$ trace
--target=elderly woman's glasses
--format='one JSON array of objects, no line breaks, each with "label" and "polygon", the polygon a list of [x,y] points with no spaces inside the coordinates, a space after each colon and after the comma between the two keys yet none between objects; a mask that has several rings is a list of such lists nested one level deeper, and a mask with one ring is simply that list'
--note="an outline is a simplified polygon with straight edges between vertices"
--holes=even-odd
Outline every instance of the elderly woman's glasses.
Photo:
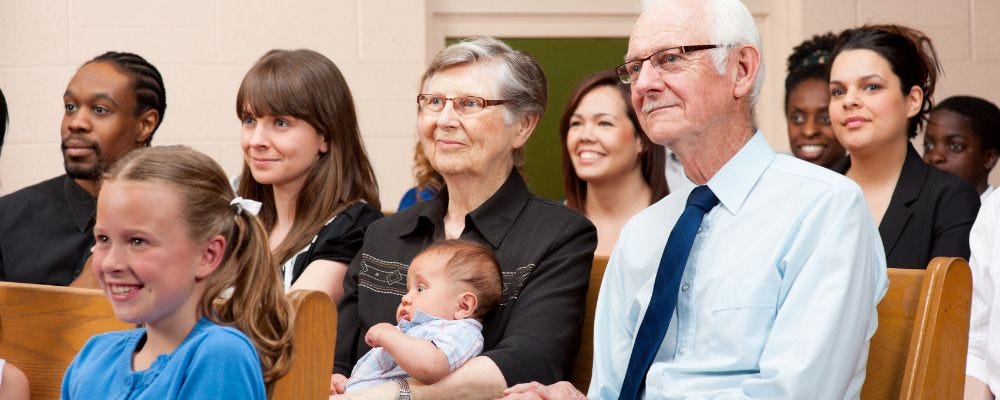
[{"label": "elderly woman's glasses", "polygon": [[685,60],[684,54],[698,51],[724,47],[720,45],[693,45],[691,46],[681,46],[669,48],[656,52],[645,58],[629,61],[617,67],[616,71],[621,81],[627,84],[637,80],[641,71],[643,63],[648,59],[653,67],[657,67],[667,72],[674,72],[680,70]]},{"label": "elderly woman's glasses", "polygon": [[417,103],[422,111],[437,112],[441,112],[448,101],[452,101],[454,109],[457,113],[464,115],[473,114],[482,111],[485,107],[503,104],[510,100],[487,100],[480,97],[472,96],[459,96],[451,98],[438,95],[426,94],[421,94],[417,96]]}]

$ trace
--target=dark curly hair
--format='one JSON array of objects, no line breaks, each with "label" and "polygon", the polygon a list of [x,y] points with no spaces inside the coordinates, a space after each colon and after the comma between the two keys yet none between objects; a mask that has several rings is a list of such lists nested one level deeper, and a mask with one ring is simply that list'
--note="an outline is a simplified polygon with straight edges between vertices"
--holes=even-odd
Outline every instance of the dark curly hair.
[{"label": "dark curly hair", "polygon": [[938,73],[942,71],[936,52],[930,39],[922,31],[899,25],[887,24],[885,25],[866,25],[846,30],[839,35],[837,44],[832,55],[835,59],[842,51],[861,49],[874,51],[887,61],[892,71],[899,78],[902,95],[906,96],[914,86],[921,87],[923,94],[923,99],[920,110],[914,116],[909,118],[907,132],[909,138],[915,137],[933,106],[933,96]]},{"label": "dark curly hair", "polygon": [[807,80],[814,79],[825,81],[829,81],[829,65],[832,61],[833,50],[837,42],[837,36],[831,32],[820,35],[815,35],[810,39],[803,42],[793,49],[793,53],[788,58],[788,73],[785,80],[785,92],[784,103],[787,110],[790,93],[800,83]]}]

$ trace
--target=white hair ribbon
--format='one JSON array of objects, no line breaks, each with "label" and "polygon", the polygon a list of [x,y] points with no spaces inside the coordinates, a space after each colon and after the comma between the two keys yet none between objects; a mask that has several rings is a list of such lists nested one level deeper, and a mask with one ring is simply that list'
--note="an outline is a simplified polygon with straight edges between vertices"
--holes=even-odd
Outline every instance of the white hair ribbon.
[{"label": "white hair ribbon", "polygon": [[238,214],[245,210],[247,212],[251,215],[256,216],[259,212],[262,206],[262,203],[254,200],[247,199],[237,196],[230,203],[230,205],[235,205],[237,210]]}]

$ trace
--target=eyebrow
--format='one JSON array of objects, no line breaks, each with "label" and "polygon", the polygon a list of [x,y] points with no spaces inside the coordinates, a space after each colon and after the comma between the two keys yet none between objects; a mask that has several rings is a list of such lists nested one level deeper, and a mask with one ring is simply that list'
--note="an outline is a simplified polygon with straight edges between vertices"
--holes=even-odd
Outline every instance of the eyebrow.
[{"label": "eyebrow", "polygon": [[[601,117],[606,116],[611,117],[617,119],[616,116],[610,113],[602,112],[603,113],[599,113],[592,115],[595,117]],[[583,114],[574,112],[571,117],[578,117],[583,118],[587,115]]]},{"label": "eyebrow", "polygon": [[[115,107],[120,107],[117,101],[112,98],[110,94],[103,92],[98,92],[93,97],[98,99],[102,99],[107,101]],[[64,93],[63,97],[77,97],[72,91],[67,89]]]},{"label": "eyebrow", "polygon": [[[873,78],[877,78],[883,80],[885,79],[880,76],[881,75],[875,74],[871,74],[869,75],[863,76],[857,80],[862,81],[868,80]],[[830,80],[829,84],[838,84],[843,85],[843,82],[842,82],[838,80]]]}]

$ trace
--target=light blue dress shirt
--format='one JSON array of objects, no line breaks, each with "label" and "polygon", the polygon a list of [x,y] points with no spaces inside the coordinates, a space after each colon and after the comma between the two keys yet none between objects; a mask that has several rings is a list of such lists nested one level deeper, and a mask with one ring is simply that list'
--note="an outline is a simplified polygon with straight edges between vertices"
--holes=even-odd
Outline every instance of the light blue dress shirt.
[{"label": "light blue dress shirt", "polygon": [[[447,358],[450,370],[453,371],[472,358],[482,353],[483,347],[482,323],[473,318],[454,320],[441,319],[417,309],[411,321],[403,319],[398,322],[397,328],[406,335],[431,341]],[[387,383],[396,378],[404,378],[410,376],[383,347],[376,347],[367,352],[356,364],[347,383],[346,391],[350,392]]]},{"label": "light blue dress shirt", "polygon": [[[645,382],[645,399],[858,399],[865,374],[869,341],[877,326],[876,306],[887,290],[886,260],[879,235],[859,187],[849,179],[821,167],[788,156],[775,154],[759,131],[707,183],[721,202],[704,217],[682,278],[677,309]],[[682,212],[692,187],[688,184],[635,216],[624,226],[601,285],[595,320],[595,350],[589,398],[617,399],[638,327],[648,306],[660,257],[670,231]]]}]

